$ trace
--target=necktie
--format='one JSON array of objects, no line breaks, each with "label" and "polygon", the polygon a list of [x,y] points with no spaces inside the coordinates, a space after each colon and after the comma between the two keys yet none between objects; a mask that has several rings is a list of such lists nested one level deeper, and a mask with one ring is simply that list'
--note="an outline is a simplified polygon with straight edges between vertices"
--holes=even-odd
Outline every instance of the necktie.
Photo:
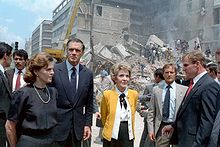
[{"label": "necktie", "polygon": [[76,76],[76,71],[75,67],[72,68],[71,81],[72,88],[74,95],[76,92],[76,79],[77,81]]},{"label": "necktie", "polygon": [[125,94],[123,93],[119,96],[120,102],[120,103],[122,109],[122,104],[126,110],[127,108],[127,104],[125,98]]},{"label": "necktie", "polygon": [[19,89],[21,85],[20,80],[22,71],[20,70],[19,69],[16,81],[15,90],[18,90]]},{"label": "necktie", "polygon": [[193,80],[190,80],[190,85],[189,86],[185,97],[187,97],[191,90],[192,90],[194,82],[193,84]]},{"label": "necktie", "polygon": [[171,86],[169,85],[167,85],[166,89],[167,87],[167,90],[165,96],[163,107],[163,118],[166,119],[169,117],[170,102],[170,90]]}]

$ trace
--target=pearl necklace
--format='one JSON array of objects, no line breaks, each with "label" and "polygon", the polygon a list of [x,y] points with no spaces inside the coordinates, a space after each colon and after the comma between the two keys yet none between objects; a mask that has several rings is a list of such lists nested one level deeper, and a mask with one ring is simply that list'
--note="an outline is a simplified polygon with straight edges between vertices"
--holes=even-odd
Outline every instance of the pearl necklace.
[{"label": "pearl necklace", "polygon": [[41,97],[38,91],[39,90],[37,90],[35,85],[33,85],[36,92],[41,101],[45,104],[49,103],[50,99],[51,99],[49,90],[48,89],[46,85],[46,89],[48,94],[47,98],[48,96],[48,100],[46,101]]}]

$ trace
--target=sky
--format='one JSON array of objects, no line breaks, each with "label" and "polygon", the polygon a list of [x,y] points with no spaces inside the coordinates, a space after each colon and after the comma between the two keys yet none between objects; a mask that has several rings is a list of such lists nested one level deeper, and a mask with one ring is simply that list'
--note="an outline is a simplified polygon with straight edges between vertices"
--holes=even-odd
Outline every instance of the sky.
[{"label": "sky", "polygon": [[12,42],[18,41],[19,43],[19,48],[24,48],[25,43],[25,39],[26,40],[30,38],[32,33],[37,26],[44,20],[52,20],[52,11],[60,4],[62,0],[0,0],[0,42],[6,42],[11,45]]}]

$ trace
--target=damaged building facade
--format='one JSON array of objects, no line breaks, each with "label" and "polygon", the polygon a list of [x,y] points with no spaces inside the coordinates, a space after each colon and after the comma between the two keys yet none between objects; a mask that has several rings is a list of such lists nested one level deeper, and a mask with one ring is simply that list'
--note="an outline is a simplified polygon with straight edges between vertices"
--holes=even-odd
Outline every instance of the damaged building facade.
[{"label": "damaged building facade", "polygon": [[[81,38],[86,45],[96,57],[97,61],[93,62],[100,63],[114,63],[117,58],[122,57],[121,54],[125,54],[126,58],[130,56],[142,56],[142,51],[151,36],[154,35],[160,39],[166,44],[174,44],[178,40],[186,40],[191,44],[190,49],[194,45],[194,41],[191,41],[196,38],[197,42],[200,42],[201,48],[204,52],[208,47],[214,52],[216,48],[220,46],[220,40],[219,42],[220,34],[219,35],[220,27],[220,0],[82,0],[77,15],[77,21],[74,25],[72,35]],[[64,31],[66,22],[70,9],[72,0],[63,0],[61,4],[53,11],[53,30],[52,45],[56,44]]]},{"label": "damaged building facade", "polygon": [[[165,44],[172,43],[179,39],[189,41],[195,38],[197,38],[201,44],[202,51],[208,48],[214,51],[220,44],[219,40],[220,36],[219,32],[220,20],[220,0],[82,0],[77,15],[77,20],[74,25],[72,32],[72,35],[81,38],[88,46],[95,45],[99,43],[112,46],[119,44],[117,43],[125,44],[131,40],[138,44],[145,45],[150,35],[155,35],[165,42]],[[53,10],[52,25],[53,23],[52,32],[52,48],[57,46],[60,41],[63,41],[61,37],[65,31],[67,22],[69,18],[71,4],[72,0],[64,0]]]},{"label": "damaged building facade", "polygon": [[194,38],[199,38],[201,45],[202,50],[205,51],[208,47],[214,52],[216,48],[220,46],[220,33],[219,35],[220,29],[220,0],[148,0],[145,11],[146,15],[145,20],[145,35],[148,36],[154,34],[164,41],[168,43],[174,41],[178,39],[183,39],[189,41]]}]

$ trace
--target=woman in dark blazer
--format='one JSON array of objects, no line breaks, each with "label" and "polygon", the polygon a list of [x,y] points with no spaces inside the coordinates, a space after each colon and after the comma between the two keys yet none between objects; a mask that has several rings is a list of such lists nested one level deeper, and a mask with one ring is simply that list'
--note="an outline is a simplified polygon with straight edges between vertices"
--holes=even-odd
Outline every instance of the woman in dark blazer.
[{"label": "woman in dark blazer", "polygon": [[[41,52],[29,60],[24,78],[25,82],[29,84],[24,87],[13,93],[12,97],[13,97],[9,111],[8,115],[8,119],[5,126],[8,139],[11,147],[52,147],[54,141],[52,133],[54,128],[57,123],[56,118],[57,109],[56,104],[57,92],[55,88],[50,88],[46,85],[52,81],[54,64],[53,59],[50,55],[44,52]],[[22,131],[17,133],[16,130]],[[17,134],[21,134],[21,136],[17,136]]]}]

